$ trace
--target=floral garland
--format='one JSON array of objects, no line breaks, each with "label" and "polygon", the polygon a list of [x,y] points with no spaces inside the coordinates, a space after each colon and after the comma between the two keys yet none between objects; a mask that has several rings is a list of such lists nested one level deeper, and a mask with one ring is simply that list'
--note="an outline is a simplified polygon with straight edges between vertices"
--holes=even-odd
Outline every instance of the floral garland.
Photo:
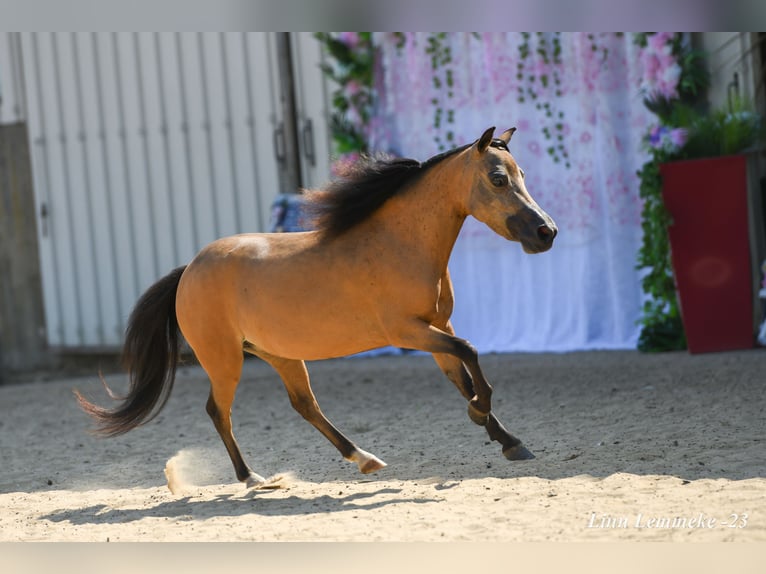
[{"label": "floral garland", "polygon": [[[563,162],[566,168],[570,168],[569,155],[564,144],[564,112],[555,108],[556,98],[562,97],[561,84],[561,73],[563,68],[560,32],[549,34],[537,32],[533,43],[531,33],[522,32],[522,41],[518,47],[518,53],[516,78],[519,82],[517,88],[517,102],[522,103],[528,100],[535,102],[536,109],[544,114],[541,130],[545,139],[549,141],[546,151],[555,163]],[[552,95],[556,97],[543,97]]]},{"label": "floral garland", "polygon": [[[374,101],[373,74],[375,48],[372,34],[365,32],[340,32],[336,33],[318,33],[314,35],[323,45],[333,61],[321,66],[326,75],[339,86],[332,94],[334,111],[331,115],[331,129],[335,143],[333,173],[342,173],[345,166],[367,151],[368,126]],[[546,150],[554,162],[570,167],[569,156],[564,143],[564,113],[556,108],[553,96],[561,97],[561,74],[562,69],[560,33],[544,34],[522,33],[523,42],[519,45],[516,75],[519,82],[517,102],[534,101],[536,107],[544,116],[541,132],[550,143]],[[432,73],[431,80],[437,94],[432,98],[433,110],[433,121],[438,149],[442,151],[455,145],[454,125],[456,112],[451,103],[454,93],[454,76],[452,50],[447,32],[428,33],[423,51],[430,57]],[[403,49],[411,36],[404,33],[378,34],[378,41],[394,41],[398,49]],[[594,35],[590,35],[594,51],[601,50],[605,60],[606,50],[598,46]],[[482,39],[479,34],[473,33],[471,38]]]},{"label": "floral garland", "polygon": [[[439,95],[434,97],[431,102],[434,107],[434,115],[433,124],[437,134],[436,142],[439,150],[443,151],[455,145],[454,131],[455,111],[449,104],[454,95],[454,76],[452,51],[445,32],[429,34],[425,51],[431,57],[432,79],[433,85]],[[445,130],[443,141],[440,134],[443,126]],[[398,47],[403,48],[404,35]]]},{"label": "floral garland", "polygon": [[[322,71],[338,85],[332,95],[331,129],[335,145],[334,155],[343,163],[354,159],[358,154],[367,152],[368,129],[374,101],[373,74],[375,51],[372,34],[368,32],[315,33],[331,57],[331,62],[321,64]],[[555,109],[555,98],[542,96],[561,96],[561,34],[522,33],[522,42],[518,45],[517,71],[517,102],[534,101],[537,109],[543,113],[548,122],[542,126],[543,135],[552,142],[547,151],[555,163],[561,161],[569,165],[563,135],[563,111]],[[687,53],[681,41],[682,35],[663,32],[655,34],[636,34],[635,41],[640,47],[644,73],[640,88],[646,96],[646,105],[663,119],[663,111],[688,92],[694,93],[699,79],[685,72],[679,60],[684,60],[687,69],[697,63],[693,54]],[[440,96],[431,100],[434,107],[433,125],[438,130],[445,128],[443,141],[439,139],[440,150],[454,144],[455,110],[448,105],[453,95],[454,77],[452,53],[446,33],[430,33],[424,51],[431,57],[432,83]],[[651,138],[652,147],[683,144],[681,130],[670,132],[661,124],[654,128]],[[608,50],[599,44],[594,34],[588,34],[592,51],[601,52],[603,61],[607,60]],[[401,50],[407,41],[407,34],[395,33],[390,35]]]},{"label": "floral garland", "polygon": [[323,62],[321,67],[326,76],[335,82],[337,86],[332,95],[333,112],[330,117],[330,128],[334,143],[332,173],[337,176],[343,174],[364,153],[368,152],[369,127],[375,95],[373,87],[374,51],[371,32],[339,32],[337,33],[315,33],[317,38],[331,57],[331,63]]}]

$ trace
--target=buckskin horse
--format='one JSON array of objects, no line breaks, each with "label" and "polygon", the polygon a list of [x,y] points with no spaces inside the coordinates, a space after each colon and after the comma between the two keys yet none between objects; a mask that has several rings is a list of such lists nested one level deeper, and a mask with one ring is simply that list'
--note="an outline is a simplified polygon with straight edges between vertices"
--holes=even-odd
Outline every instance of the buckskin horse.
[{"label": "buckskin horse", "polygon": [[447,263],[465,218],[470,214],[504,238],[519,242],[527,254],[550,250],[558,230],[554,222],[534,201],[525,187],[524,175],[507,148],[515,127],[494,138],[494,128],[489,128],[474,142],[433,157],[422,163],[412,159],[368,157],[322,189],[305,192],[316,221],[312,231],[296,233],[256,233],[231,236],[209,243],[188,265],[177,268],[151,286],[139,299],[128,321],[122,358],[130,379],[126,397],[109,396],[121,402],[114,409],[100,408],[75,391],[81,407],[96,420],[95,432],[107,436],[119,435],[151,420],[164,406],[172,389],[183,336],[211,381],[206,409],[230,456],[238,479],[253,488],[270,488],[269,483],[246,464],[232,432],[231,409],[243,365],[244,351],[255,355],[273,367],[285,384],[292,406],[364,474],[384,468],[385,462],[355,445],[323,415],[312,392],[304,361],[338,357],[388,345],[428,352],[468,402],[469,419],[485,427],[491,439],[500,442],[504,456],[510,460],[535,458],[497,419],[491,409],[492,389],[479,366],[477,350],[467,341],[456,337],[450,319],[453,308],[453,291]]}]

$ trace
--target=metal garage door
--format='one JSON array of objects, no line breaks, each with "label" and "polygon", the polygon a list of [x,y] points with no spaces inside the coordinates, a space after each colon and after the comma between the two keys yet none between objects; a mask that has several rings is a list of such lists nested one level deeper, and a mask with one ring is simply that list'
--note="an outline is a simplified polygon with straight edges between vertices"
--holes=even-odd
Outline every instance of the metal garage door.
[{"label": "metal garage door", "polygon": [[17,113],[25,115],[30,134],[48,344],[64,349],[116,347],[121,343],[127,317],[140,292],[173,267],[188,261],[201,247],[220,236],[267,229],[271,202],[280,190],[280,169],[301,169],[297,180],[310,187],[322,183],[328,175],[328,145],[324,81],[318,66],[321,50],[310,34],[291,34],[288,38],[295,99],[293,124],[302,148],[279,164],[274,147],[285,125],[284,68],[278,57],[278,33],[22,33],[4,35],[6,70],[11,69],[12,85],[3,88],[15,98]]}]

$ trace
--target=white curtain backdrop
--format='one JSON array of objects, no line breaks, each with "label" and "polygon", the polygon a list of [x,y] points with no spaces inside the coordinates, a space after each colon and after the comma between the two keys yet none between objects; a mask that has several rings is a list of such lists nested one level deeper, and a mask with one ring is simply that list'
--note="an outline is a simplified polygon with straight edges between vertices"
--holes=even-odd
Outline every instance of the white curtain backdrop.
[{"label": "white curtain backdrop", "polygon": [[[498,133],[512,126],[519,128],[510,144],[511,152],[525,172],[528,191],[560,226],[553,250],[539,255],[526,255],[517,243],[506,242],[472,217],[467,220],[449,263],[457,297],[453,321],[457,334],[470,340],[481,352],[548,351],[636,348],[642,295],[639,272],[634,268],[641,235],[637,171],[646,159],[639,143],[653,116],[644,108],[639,90],[642,69],[631,35],[568,33],[523,36],[519,33],[449,34],[444,40],[451,50],[452,88],[435,89],[431,57],[426,51],[428,33],[410,33],[402,48],[391,35],[376,35],[382,56],[377,72],[379,106],[370,133],[371,148],[424,160],[440,151],[439,142],[457,146],[477,139],[488,126],[497,125]],[[536,48],[544,46],[551,55],[557,41],[560,46],[560,62],[547,61]],[[434,98],[444,110],[440,127],[434,127]],[[530,52],[519,71],[519,44],[526,44]],[[558,163],[546,150],[561,143],[569,158],[557,149]],[[444,66],[438,72],[442,87],[448,82]],[[454,130],[453,143],[445,141],[447,130]],[[449,108],[454,109],[454,123],[446,121]],[[532,85],[538,98],[533,98],[525,87]]]}]

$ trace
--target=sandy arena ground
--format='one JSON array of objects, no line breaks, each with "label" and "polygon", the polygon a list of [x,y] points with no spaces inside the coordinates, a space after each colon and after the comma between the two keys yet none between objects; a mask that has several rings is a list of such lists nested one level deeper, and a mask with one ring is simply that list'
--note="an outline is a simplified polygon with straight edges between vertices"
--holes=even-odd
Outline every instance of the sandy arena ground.
[{"label": "sandy arena ground", "polygon": [[[262,362],[247,360],[234,409],[235,432],[247,460],[262,476],[284,475],[285,489],[252,492],[237,482],[225,451],[206,414],[207,380],[199,366],[181,367],[169,404],[156,420],[117,439],[98,439],[86,434],[89,422],[77,406],[71,391],[75,387],[104,404],[107,400],[97,377],[0,385],[0,541],[527,541],[766,541],[766,350],[694,356],[683,353],[645,355],[635,352],[595,352],[554,355],[484,355],[480,361],[495,390],[493,407],[499,419],[537,455],[536,460],[510,463],[467,416],[464,401],[428,357],[411,355],[325,361],[308,365],[319,402],[327,416],[361,447],[384,459],[389,466],[375,475],[362,475],[292,409],[278,377]],[[109,375],[108,380],[117,392],[125,389],[125,376]],[[163,471],[167,467],[176,479],[172,493]]]}]

